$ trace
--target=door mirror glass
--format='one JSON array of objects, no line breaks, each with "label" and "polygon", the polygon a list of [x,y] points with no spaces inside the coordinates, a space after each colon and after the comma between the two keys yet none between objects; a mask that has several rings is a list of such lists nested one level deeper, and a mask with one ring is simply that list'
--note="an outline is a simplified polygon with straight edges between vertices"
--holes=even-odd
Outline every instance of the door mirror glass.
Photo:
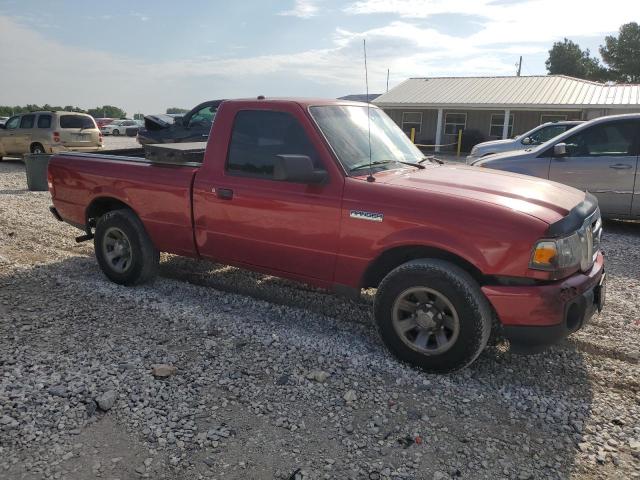
[{"label": "door mirror glass", "polygon": [[559,143],[555,145],[554,144],[553,153],[554,151],[554,156],[558,157],[565,156],[566,154],[566,143]]},{"label": "door mirror glass", "polygon": [[290,182],[310,184],[316,184],[325,182],[327,178],[327,172],[323,170],[314,169],[313,163],[310,157],[305,155],[295,155],[283,154],[281,155],[276,155],[274,159],[274,180],[286,181]]},{"label": "door mirror glass", "polygon": [[532,141],[530,137],[525,137],[522,141],[521,143],[524,145],[529,145],[533,142]]}]

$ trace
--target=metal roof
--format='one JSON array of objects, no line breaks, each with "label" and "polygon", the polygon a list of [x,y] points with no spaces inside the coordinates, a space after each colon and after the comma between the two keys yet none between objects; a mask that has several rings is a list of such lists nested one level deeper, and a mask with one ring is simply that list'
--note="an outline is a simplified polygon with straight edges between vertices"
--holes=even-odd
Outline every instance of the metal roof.
[{"label": "metal roof", "polygon": [[541,108],[586,108],[590,107],[611,108],[631,108],[640,106],[640,84],[605,84],[559,75],[540,76],[484,77],[456,77],[410,78],[374,100],[373,103],[382,107],[397,107],[410,106],[415,107],[520,108],[532,107]]}]

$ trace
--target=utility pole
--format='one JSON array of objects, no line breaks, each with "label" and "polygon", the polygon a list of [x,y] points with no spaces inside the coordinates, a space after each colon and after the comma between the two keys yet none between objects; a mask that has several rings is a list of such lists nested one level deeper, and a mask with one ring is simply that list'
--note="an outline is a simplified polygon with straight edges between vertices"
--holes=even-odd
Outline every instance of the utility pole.
[{"label": "utility pole", "polygon": [[519,59],[519,61],[517,65],[517,74],[516,74],[518,77],[521,76],[522,58],[522,56],[520,56]]},{"label": "utility pole", "polygon": [[389,85],[389,75],[390,71],[388,68],[387,73],[386,90],[388,93]]}]

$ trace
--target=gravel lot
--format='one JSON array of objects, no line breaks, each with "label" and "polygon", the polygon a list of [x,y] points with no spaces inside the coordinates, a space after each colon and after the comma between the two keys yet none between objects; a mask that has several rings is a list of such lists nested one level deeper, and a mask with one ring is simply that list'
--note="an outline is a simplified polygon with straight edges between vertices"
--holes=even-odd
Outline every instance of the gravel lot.
[{"label": "gravel lot", "polygon": [[16,161],[0,162],[0,479],[135,479],[279,479],[612,478],[640,478],[640,224],[607,221],[603,245],[608,259],[609,290],[606,311],[569,340],[541,355],[513,356],[502,346],[487,349],[472,367],[450,376],[433,376],[413,370],[390,357],[375,334],[371,318],[371,296],[353,302],[295,283],[213,264],[163,255],[160,278],[152,285],[128,289],[109,282],[97,268],[90,243],[74,244],[77,231],[48,215],[49,193],[27,191],[23,163]]}]

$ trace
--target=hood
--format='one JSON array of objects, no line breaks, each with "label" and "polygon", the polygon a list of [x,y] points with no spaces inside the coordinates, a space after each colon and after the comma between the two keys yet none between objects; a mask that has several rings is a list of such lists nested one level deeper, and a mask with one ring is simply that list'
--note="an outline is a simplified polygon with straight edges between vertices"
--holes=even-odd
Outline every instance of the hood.
[{"label": "hood", "polygon": [[176,118],[167,115],[159,114],[157,115],[146,115],[144,118],[144,126],[149,130],[158,130],[162,129],[169,128],[175,124]]},{"label": "hood", "polygon": [[480,158],[472,163],[470,165],[478,166],[483,165],[490,162],[495,160],[506,159],[510,159],[522,157],[529,157],[534,149],[533,147],[522,150],[512,150],[493,154]]},{"label": "hood", "polygon": [[475,145],[474,148],[485,150],[488,148],[505,146],[514,143],[515,139],[499,139],[501,140],[496,140],[483,142]]},{"label": "hood", "polygon": [[549,224],[554,223],[566,216],[572,209],[585,200],[585,193],[571,187],[554,182],[533,177],[496,170],[448,164],[439,166],[428,167],[423,170],[406,169],[384,172],[376,174],[376,181],[392,185],[444,194],[493,204],[529,215]]}]

